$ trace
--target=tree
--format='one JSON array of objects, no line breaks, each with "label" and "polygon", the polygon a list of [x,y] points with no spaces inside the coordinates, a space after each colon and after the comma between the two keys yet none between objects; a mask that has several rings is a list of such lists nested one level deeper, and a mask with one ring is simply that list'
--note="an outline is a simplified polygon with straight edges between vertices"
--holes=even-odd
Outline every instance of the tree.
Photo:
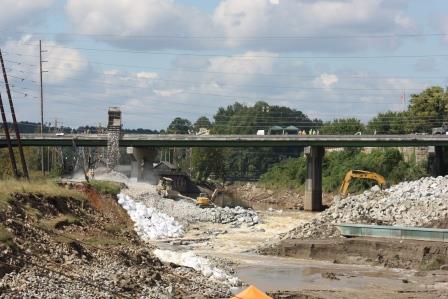
[{"label": "tree", "polygon": [[[288,107],[271,105],[263,101],[258,101],[252,106],[245,105],[237,102],[225,108],[220,108],[214,116],[214,122],[212,126],[212,134],[231,134],[252,135],[256,134],[258,130],[263,130],[267,133],[271,127],[276,126],[286,127],[289,126],[294,126],[301,130],[317,129],[321,124],[321,120],[311,120],[302,112]],[[257,177],[268,169],[272,164],[289,157],[298,157],[302,149],[298,147],[292,149],[286,148],[258,148],[230,149],[225,152],[225,159],[226,175],[237,177]]]},{"label": "tree", "polygon": [[420,93],[411,95],[409,110],[412,122],[409,124],[412,131],[417,132],[423,132],[430,133],[433,127],[440,127],[448,115],[448,96],[446,91],[442,87],[434,86],[426,89]]},{"label": "tree", "polygon": [[375,133],[380,134],[405,134],[410,133],[410,129],[408,125],[409,121],[409,115],[408,111],[398,112],[389,111],[384,113],[379,113],[378,115],[368,122],[367,131],[371,134]]},{"label": "tree", "polygon": [[225,170],[224,161],[224,150],[219,148],[194,148],[192,151],[192,164],[196,179],[202,181],[206,180],[211,174],[215,174],[218,177],[224,179]]},{"label": "tree", "polygon": [[319,130],[321,134],[336,135],[352,135],[358,132],[362,132],[366,129],[359,119],[353,118],[346,118],[344,119],[336,119],[332,121],[325,123]]},{"label": "tree", "polygon": [[212,125],[210,121],[207,117],[203,116],[202,116],[198,118],[196,122],[195,122],[193,127],[195,132],[199,132],[199,129],[202,128],[210,129]]},{"label": "tree", "polygon": [[167,133],[170,134],[189,134],[189,132],[193,130],[191,122],[187,119],[182,119],[184,118],[176,117],[170,124],[167,129]]}]

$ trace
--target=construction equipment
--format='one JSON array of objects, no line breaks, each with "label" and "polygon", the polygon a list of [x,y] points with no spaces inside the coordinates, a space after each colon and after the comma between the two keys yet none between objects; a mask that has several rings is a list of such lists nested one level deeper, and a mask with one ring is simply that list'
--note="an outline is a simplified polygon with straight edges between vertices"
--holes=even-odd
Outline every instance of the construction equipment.
[{"label": "construction equipment", "polygon": [[207,193],[203,192],[202,191],[196,199],[196,205],[200,206],[201,207],[207,207],[211,206],[211,202],[213,202],[220,190],[219,188],[216,188],[212,194],[210,198],[209,197]]},{"label": "construction equipment", "polygon": [[163,177],[159,180],[158,186],[157,184],[156,189],[159,195],[160,195],[164,198],[170,198],[175,199],[179,196],[179,192],[175,190],[173,190],[173,181],[171,178]]},{"label": "construction equipment", "polygon": [[381,175],[374,172],[359,170],[351,170],[347,172],[339,190],[341,197],[343,197],[347,196],[350,183],[353,178],[356,178],[372,180],[376,181],[379,186],[383,188],[385,188],[387,185],[385,178]]},{"label": "construction equipment", "polygon": [[198,197],[196,199],[196,205],[201,206],[199,207],[204,207],[209,206],[210,202],[209,198],[207,193],[200,193]]}]

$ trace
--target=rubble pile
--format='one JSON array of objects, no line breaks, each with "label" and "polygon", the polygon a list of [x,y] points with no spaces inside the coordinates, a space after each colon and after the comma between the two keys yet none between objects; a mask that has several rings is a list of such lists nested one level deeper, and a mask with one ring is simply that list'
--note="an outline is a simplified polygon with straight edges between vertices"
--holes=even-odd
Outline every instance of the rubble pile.
[{"label": "rubble pile", "polygon": [[442,220],[448,218],[448,176],[439,178],[427,177],[414,181],[400,183],[386,190],[380,190],[379,186],[374,186],[371,190],[366,191],[362,194],[341,199],[335,199],[332,206],[317,217],[311,221],[300,225],[289,232],[281,236],[282,239],[298,238],[303,239],[331,238],[339,236],[339,230],[333,225],[343,223],[368,224],[426,227],[432,222]]},{"label": "rubble pile", "polygon": [[168,250],[155,249],[153,253],[163,262],[172,263],[183,266],[192,268],[202,273],[206,277],[208,277],[216,281],[227,284],[231,286],[240,286],[241,284],[237,277],[228,274],[223,270],[216,267],[210,264],[209,260],[203,257],[200,257],[191,251],[179,252]]},{"label": "rubble pile", "polygon": [[[123,212],[114,199],[107,197],[100,199],[109,204],[99,211],[91,205],[99,196],[89,193],[91,197],[84,201],[68,197],[60,197],[58,201],[53,198],[43,198],[36,194],[27,194],[15,195],[14,203],[0,210],[0,219],[4,219],[0,229],[7,242],[0,242],[0,298],[173,298],[221,298],[230,297],[230,287],[225,278],[212,280],[200,272],[208,266],[213,271],[219,272],[217,268],[207,263],[203,263],[201,268],[189,266],[185,267],[163,262],[152,253],[152,246],[142,241],[133,231],[127,218],[123,219]],[[30,204],[33,206],[33,214],[28,214]]]},{"label": "rubble pile", "polygon": [[145,241],[171,237],[181,237],[184,233],[183,228],[174,218],[169,216],[143,204],[135,201],[130,197],[124,194],[118,194],[118,202],[127,212],[129,216],[134,223],[135,232]]},{"label": "rubble pile", "polygon": [[215,206],[206,208],[197,207],[193,201],[185,199],[176,200],[165,198],[162,199],[156,191],[154,186],[147,185],[147,190],[143,193],[137,194],[132,197],[137,201],[148,207],[152,208],[161,213],[171,216],[177,221],[185,226],[193,223],[202,222],[222,223],[223,224],[231,223],[233,227],[238,227],[245,223],[248,226],[253,226],[259,222],[259,218],[256,212],[252,210],[239,207],[231,208],[227,207],[223,208]]},{"label": "rubble pile", "polygon": [[84,247],[85,252],[89,254],[88,258],[81,258],[67,250],[59,252],[50,252],[42,256],[28,256],[26,266],[18,270],[7,273],[0,280],[0,290],[4,290],[4,295],[13,297],[20,294],[20,298],[90,298],[94,297],[105,298],[123,297],[128,298],[182,298],[183,295],[200,294],[206,298],[224,297],[229,295],[229,288],[228,283],[221,281],[212,281],[191,267],[181,267],[163,263],[146,249],[130,246],[126,248],[122,247],[110,251],[110,253],[94,251]]}]

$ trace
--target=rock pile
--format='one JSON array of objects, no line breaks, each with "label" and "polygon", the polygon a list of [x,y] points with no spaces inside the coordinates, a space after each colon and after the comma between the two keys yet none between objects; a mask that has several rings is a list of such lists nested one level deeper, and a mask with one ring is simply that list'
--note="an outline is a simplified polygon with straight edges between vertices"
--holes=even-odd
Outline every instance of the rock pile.
[{"label": "rock pile", "polygon": [[209,277],[213,280],[233,286],[240,286],[241,284],[237,277],[228,274],[223,270],[216,267],[210,263],[208,259],[198,256],[191,251],[179,252],[168,250],[155,249],[153,253],[163,262],[172,263],[183,266],[192,268],[197,271],[201,272],[205,277]]},{"label": "rock pile", "polygon": [[174,200],[160,197],[157,193],[154,186],[148,185],[146,192],[138,195],[134,195],[135,200],[143,204],[147,207],[153,208],[159,212],[170,216],[185,226],[196,222],[229,223],[236,227],[245,224],[249,226],[253,226],[259,222],[259,218],[256,212],[252,210],[239,207],[231,208],[227,207],[223,208],[220,207],[204,208],[197,207],[194,202],[186,199]]},{"label": "rock pile", "polygon": [[360,195],[350,196],[344,199],[336,199],[331,207],[325,211],[321,213],[319,217],[309,222],[300,225],[291,231],[280,237],[283,239],[296,238],[303,239],[330,238],[339,236],[339,230],[333,225],[343,223],[369,224],[408,226],[414,226],[421,227],[426,226],[435,221],[442,220],[448,217],[448,176],[434,178],[430,177],[422,178],[416,181],[407,182],[403,182],[383,191],[376,186]]},{"label": "rock pile", "polygon": [[[96,195],[83,202],[70,197],[57,200],[32,194],[21,194],[15,197],[14,204],[0,210],[0,219],[4,219],[1,232],[7,242],[0,242],[0,298],[187,298],[227,298],[231,296],[229,284],[224,280],[211,280],[199,271],[208,269],[203,267],[196,269],[161,262],[152,252],[153,246],[141,241],[129,225],[128,218],[123,219],[122,210],[113,199],[107,197],[101,198],[104,204],[109,203],[102,208],[90,206],[100,198]],[[205,263],[211,270],[226,277],[224,272],[220,271],[210,263]],[[70,224],[62,210],[76,220]],[[33,206],[32,215],[28,213],[31,202]]]},{"label": "rock pile", "polygon": [[184,233],[182,226],[173,218],[150,207],[146,206],[140,202],[136,202],[130,197],[124,194],[118,194],[118,202],[127,212],[134,223],[134,228],[138,235],[145,241],[170,237],[181,237]]},{"label": "rock pile", "polygon": [[63,263],[57,263],[48,256],[27,258],[32,264],[6,274],[0,280],[1,298],[138,298],[182,298],[186,295],[197,294],[192,298],[217,298],[230,297],[229,285],[220,281],[212,281],[192,268],[175,266],[162,263],[147,250],[143,249],[128,249],[122,247],[117,254],[113,249],[109,254],[100,252],[91,252],[93,256],[92,260],[73,258],[62,255]]}]

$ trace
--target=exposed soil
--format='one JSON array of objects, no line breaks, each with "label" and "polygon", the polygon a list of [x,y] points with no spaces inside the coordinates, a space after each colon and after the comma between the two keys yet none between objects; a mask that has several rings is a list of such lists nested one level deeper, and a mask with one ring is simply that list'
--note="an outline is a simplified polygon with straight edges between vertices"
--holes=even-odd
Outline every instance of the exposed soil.
[{"label": "exposed soil", "polygon": [[211,281],[192,269],[163,263],[153,255],[151,246],[141,241],[133,230],[133,226],[125,211],[121,208],[113,197],[101,195],[82,184],[72,186],[87,195],[88,201],[82,201],[71,198],[54,197],[46,198],[38,194],[15,194],[6,210],[0,210],[0,298],[21,298],[26,297],[49,298],[90,298],[94,297],[107,298],[125,297],[133,298],[142,296],[146,298],[214,298],[225,297],[230,294],[227,287]]},{"label": "exposed soil", "polygon": [[436,290],[387,290],[365,288],[361,290],[324,290],[326,289],[318,290],[288,291],[267,293],[275,299],[348,299],[346,298],[355,299],[371,299],[386,298],[403,299],[418,298],[422,299],[443,298],[446,294]]},{"label": "exposed soil", "polygon": [[383,239],[377,238],[346,238],[344,239],[318,240],[305,240],[291,239],[281,241],[278,246],[260,249],[260,253],[271,255],[292,257],[303,259],[310,259],[330,261],[343,264],[361,264],[380,265],[392,268],[399,268],[421,270],[436,270],[448,262],[448,243],[411,240]]},{"label": "exposed soil", "polygon": [[[255,183],[236,183],[225,187],[224,191],[232,195],[233,197],[254,203],[267,205],[271,204],[278,208],[289,209],[303,209],[304,195],[303,191],[285,189],[279,190],[272,190],[261,186]],[[330,206],[333,199],[333,194],[323,194],[323,205]]]}]

